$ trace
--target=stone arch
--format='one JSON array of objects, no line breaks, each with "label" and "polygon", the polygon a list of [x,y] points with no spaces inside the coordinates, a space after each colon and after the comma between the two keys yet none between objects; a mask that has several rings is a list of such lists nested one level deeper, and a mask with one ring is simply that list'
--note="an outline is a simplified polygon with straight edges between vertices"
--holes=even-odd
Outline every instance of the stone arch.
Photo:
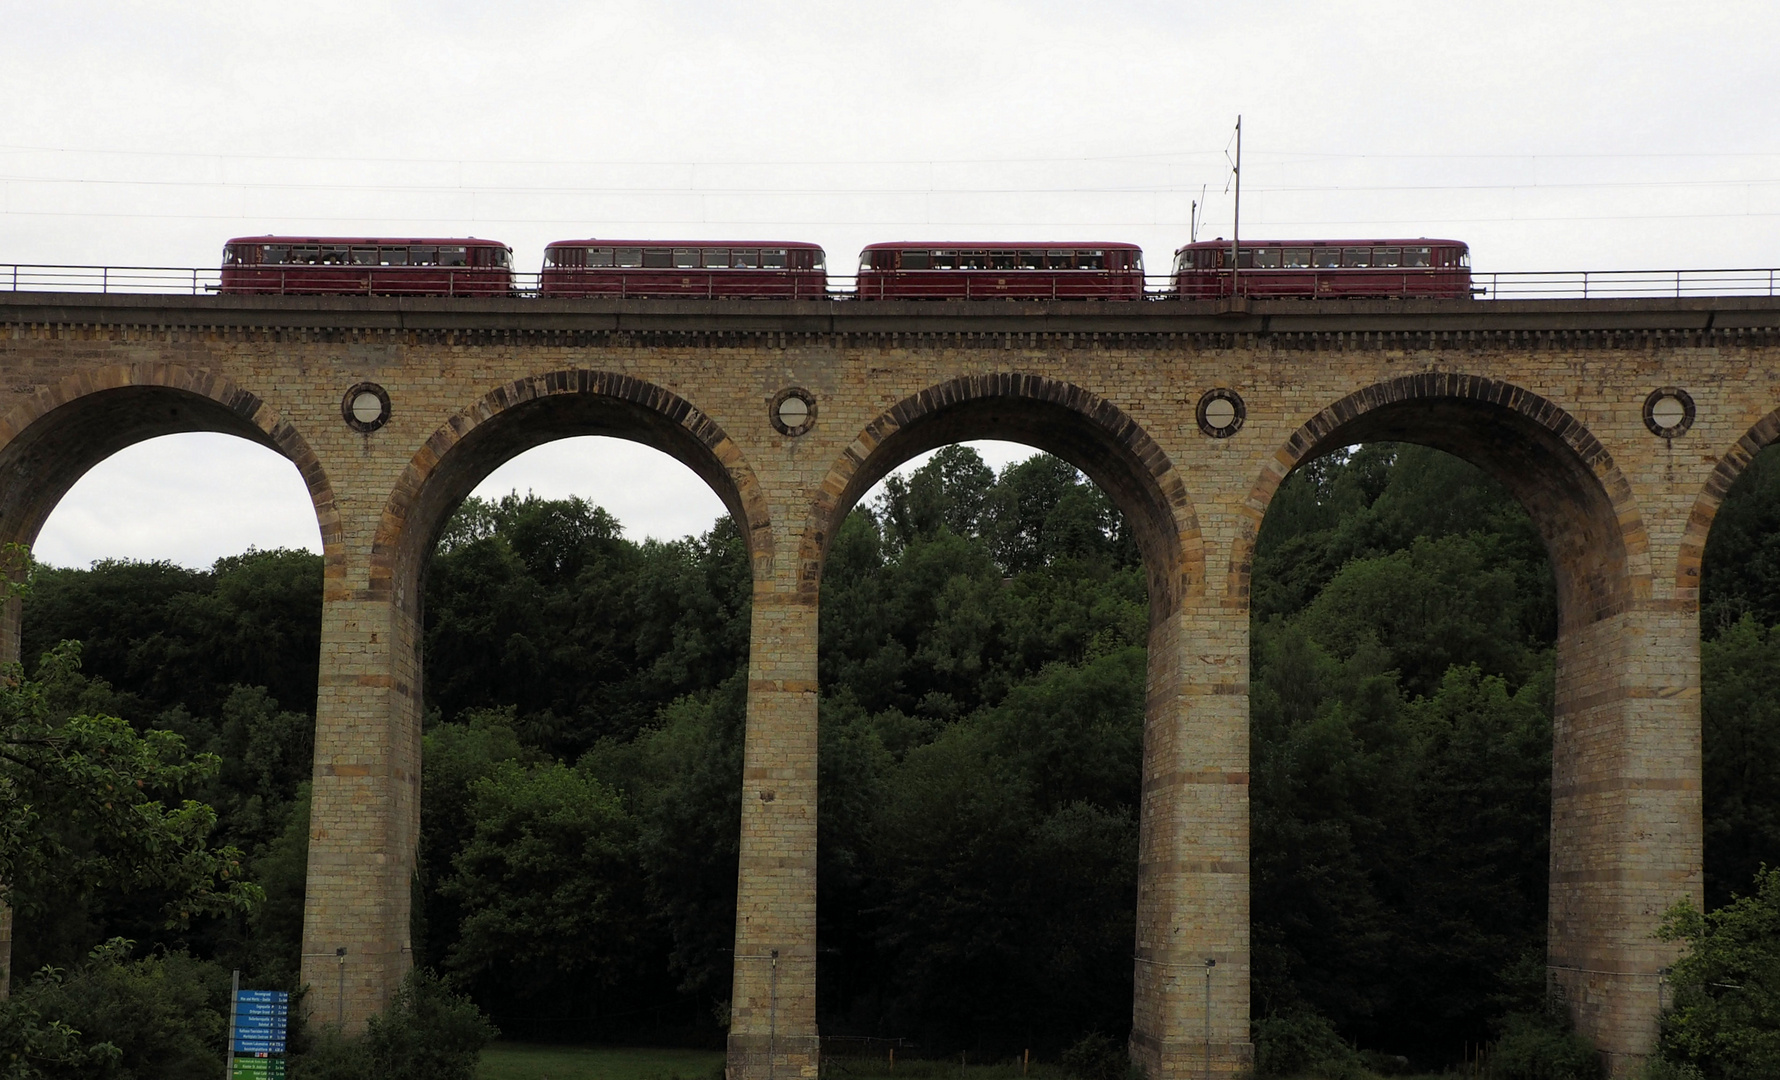
[{"label": "stone arch", "polygon": [[1599,441],[1574,417],[1544,397],[1511,384],[1481,376],[1429,373],[1397,378],[1355,391],[1319,412],[1292,434],[1265,465],[1242,506],[1243,522],[1232,545],[1228,586],[1231,597],[1248,598],[1254,548],[1262,519],[1279,486],[1295,467],[1331,450],[1362,441],[1407,441],[1452,453],[1490,472],[1527,508],[1544,536],[1557,580],[1560,622],[1582,626],[1618,614],[1651,595],[1649,540],[1629,484]]},{"label": "stone arch", "polygon": [[1244,505],[1245,520],[1232,544],[1230,590],[1246,600],[1258,527],[1272,497],[1291,470],[1315,456],[1359,441],[1403,441],[1453,453],[1488,471],[1525,506],[1544,539],[1553,569],[1558,606],[1553,717],[1547,975],[1551,994],[1566,1003],[1575,1024],[1606,1054],[1613,1075],[1624,1075],[1649,1050],[1667,953],[1652,947],[1660,912],[1680,898],[1699,896],[1700,839],[1698,706],[1696,662],[1664,637],[1660,605],[1653,604],[1650,543],[1629,484],[1599,441],[1575,418],[1547,399],[1517,386],[1476,375],[1427,373],[1377,383],[1348,395],[1312,417],[1266,462]]},{"label": "stone arch", "polygon": [[294,462],[312,499],[326,555],[336,554],[342,536],[331,482],[305,438],[259,397],[216,374],[171,363],[110,365],[60,380],[0,416],[0,542],[31,544],[62,497],[90,468],[128,446],[161,435],[205,431],[228,433],[268,447]]},{"label": "stone arch", "polygon": [[1674,581],[1675,599],[1692,610],[1698,611],[1704,551],[1713,522],[1731,488],[1757,455],[1780,439],[1780,409],[1776,409],[1760,419],[1720,458],[1698,495],[1686,523],[1679,548]]},{"label": "stone arch", "polygon": [[410,617],[418,617],[418,579],[429,552],[452,512],[489,471],[518,453],[561,438],[582,435],[607,435],[630,438],[670,454],[709,484],[741,526],[757,576],[768,571],[772,552],[770,521],[764,494],[737,446],[716,422],[676,394],[632,376],[582,369],[567,369],[530,376],[499,387],[442,424],[411,459],[385,505],[371,551],[369,599],[391,600]]},{"label": "stone arch", "polygon": [[[1179,1027],[1185,1011],[1179,981],[1169,977],[1191,950],[1193,970],[1209,952],[1235,973],[1220,989],[1220,1010],[1241,1033],[1220,1031],[1220,1040],[1247,1043],[1247,744],[1234,736],[1229,707],[1238,691],[1230,665],[1220,663],[1215,633],[1206,633],[1204,544],[1190,496],[1172,460],[1139,423],[1115,404],[1079,386],[1037,375],[1000,373],[957,378],[904,398],[869,423],[831,466],[818,492],[799,544],[798,599],[815,612],[824,558],[842,519],[862,495],[894,468],[926,450],[972,438],[1008,438],[1051,452],[1075,465],[1106,492],[1133,528],[1148,576],[1149,619],[1133,963],[1133,1027],[1129,1049],[1153,1076],[1181,1056]],[[1220,1042],[1219,1054],[1241,1051]]]},{"label": "stone arch", "polygon": [[1203,542],[1191,502],[1179,474],[1165,452],[1133,418],[1112,403],[1076,385],[1037,375],[1000,373],[960,377],[914,394],[892,406],[867,425],[830,468],[817,493],[800,541],[799,590],[813,597],[819,585],[823,560],[840,522],[864,493],[896,467],[924,451],[971,438],[1005,438],[1031,445],[1068,460],[1108,493],[1133,527],[1149,575],[1152,621],[1168,616],[1188,597],[1202,595],[1205,583]]},{"label": "stone arch", "polygon": [[[204,431],[232,434],[272,449],[295,464],[309,493],[323,543],[324,564],[340,559],[341,522],[330,480],[307,440],[258,396],[215,373],[175,364],[148,363],[106,366],[65,378],[44,388],[0,416],[0,542],[33,545],[44,523],[72,486],[95,465],[130,445],[163,435]],[[0,662],[18,659],[21,606],[14,600],[0,613]]]}]

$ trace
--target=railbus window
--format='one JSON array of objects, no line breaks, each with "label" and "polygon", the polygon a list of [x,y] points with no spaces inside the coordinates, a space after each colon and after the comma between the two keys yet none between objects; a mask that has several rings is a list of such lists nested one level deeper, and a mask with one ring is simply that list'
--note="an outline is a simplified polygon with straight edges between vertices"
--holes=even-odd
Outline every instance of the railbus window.
[{"label": "railbus window", "polygon": [[1373,249],[1372,260],[1372,266],[1394,268],[1401,265],[1401,253],[1402,249],[1394,247],[1381,247]]},{"label": "railbus window", "polygon": [[1280,248],[1266,248],[1256,247],[1253,254],[1253,264],[1255,268],[1272,269],[1280,268]]},{"label": "railbus window", "polygon": [[588,267],[613,267],[615,263],[614,249],[609,247],[594,247],[584,249],[584,265]]},{"label": "railbus window", "polygon": [[466,248],[459,246],[441,246],[439,250],[439,265],[452,267],[468,265],[467,253]]},{"label": "railbus window", "polygon": [[732,249],[731,268],[746,269],[753,269],[760,267],[760,254],[759,250],[743,249]]},{"label": "railbus window", "polygon": [[373,266],[378,265],[378,249],[374,247],[356,247],[351,250],[351,260],[354,265],[365,266]]},{"label": "railbus window", "polygon": [[988,269],[988,257],[985,251],[959,251],[958,256],[958,268],[963,269]]},{"label": "railbus window", "polygon": [[438,247],[430,245],[410,245],[410,264],[415,265],[436,265],[438,261]]},{"label": "railbus window", "polygon": [[1248,269],[1254,267],[1254,249],[1248,248],[1243,248],[1238,250],[1237,265],[1238,269]]},{"label": "railbus window", "polygon": [[1370,266],[1371,254],[1371,249],[1367,247],[1351,247],[1342,249],[1342,266],[1346,268],[1364,268]]},{"label": "railbus window", "polygon": [[1076,264],[1078,269],[1097,270],[1104,270],[1106,266],[1106,259],[1104,250],[1087,250],[1076,252]]},{"label": "railbus window", "polygon": [[287,245],[266,245],[263,250],[261,261],[265,263],[284,264],[290,260],[291,247]]},{"label": "railbus window", "polygon": [[644,248],[642,252],[642,261],[641,265],[645,268],[670,268],[673,264],[673,252],[666,248]]},{"label": "railbus window", "polygon": [[763,268],[774,269],[783,269],[787,267],[787,254],[786,249],[763,249],[761,253],[761,264]]},{"label": "railbus window", "polygon": [[614,266],[621,268],[638,268],[644,265],[643,249],[631,247],[632,248],[613,248]]},{"label": "railbus window", "polygon": [[696,268],[700,265],[699,250],[690,248],[674,248],[673,253],[673,268],[680,269]]},{"label": "railbus window", "polygon": [[379,259],[381,265],[400,266],[408,265],[409,260],[409,250],[406,246],[396,247],[391,246],[379,249]]},{"label": "railbus window", "polygon": [[1070,251],[1061,249],[1047,249],[1046,254],[1047,267],[1052,270],[1063,269],[1073,269],[1075,265],[1074,253]]},{"label": "railbus window", "polygon": [[1281,263],[1282,267],[1297,269],[1311,267],[1310,248],[1283,248]]},{"label": "railbus window", "polygon": [[325,265],[347,265],[350,260],[350,248],[338,245],[329,245],[321,248],[320,257],[320,262]]},{"label": "railbus window", "polygon": [[932,268],[933,261],[930,252],[924,250],[920,251],[909,250],[901,252],[901,268],[911,270],[924,270]]},{"label": "railbus window", "polygon": [[1337,247],[1318,247],[1313,250],[1313,262],[1315,268],[1337,268],[1341,266],[1341,249]]},{"label": "railbus window", "polygon": [[1018,257],[1016,252],[1004,251],[998,251],[989,254],[991,268],[998,270],[1012,270],[1018,267]]},{"label": "railbus window", "polygon": [[1407,267],[1428,267],[1432,265],[1430,248],[1425,246],[1403,248],[1403,265]]},{"label": "railbus window", "polygon": [[730,251],[726,248],[708,248],[702,250],[702,265],[706,268],[729,268],[730,260]]}]

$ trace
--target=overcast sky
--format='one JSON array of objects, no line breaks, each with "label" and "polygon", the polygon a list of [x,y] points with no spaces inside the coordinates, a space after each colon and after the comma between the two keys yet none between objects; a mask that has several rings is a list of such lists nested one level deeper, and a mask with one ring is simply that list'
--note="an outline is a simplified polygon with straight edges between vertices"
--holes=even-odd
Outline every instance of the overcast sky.
[{"label": "overcast sky", "polygon": [[[1231,126],[1242,114],[1244,236],[1444,235],[1469,241],[1478,271],[1780,265],[1780,5],[1749,3],[1434,4],[730,3],[50,3],[0,1],[7,57],[0,74],[0,263],[215,266],[225,238],[254,233],[480,235],[512,243],[520,269],[535,269],[546,241],[571,237],[808,239],[825,245],[833,271],[849,272],[865,242],[899,239],[1114,239],[1141,242],[1155,271],[1189,235],[1192,202],[1204,198],[1203,238],[1229,234]],[[222,436],[181,436],[141,444],[98,466],[68,495],[39,540],[39,557],[66,566],[105,557],[166,558],[197,566],[248,546],[318,546],[316,524],[293,467],[266,451]],[[721,507],[682,467],[653,452],[605,440],[569,440],[514,459],[481,490],[585,495],[614,511],[636,538],[703,531]]]}]

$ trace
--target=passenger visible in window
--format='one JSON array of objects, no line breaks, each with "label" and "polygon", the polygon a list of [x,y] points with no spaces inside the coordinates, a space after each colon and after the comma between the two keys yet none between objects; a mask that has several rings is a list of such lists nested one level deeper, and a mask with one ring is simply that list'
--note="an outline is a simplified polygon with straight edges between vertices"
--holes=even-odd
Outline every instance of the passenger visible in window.
[{"label": "passenger visible in window", "polygon": [[1341,264],[1341,249],[1336,247],[1320,247],[1313,249],[1313,266],[1318,269],[1329,268],[1339,268]]}]

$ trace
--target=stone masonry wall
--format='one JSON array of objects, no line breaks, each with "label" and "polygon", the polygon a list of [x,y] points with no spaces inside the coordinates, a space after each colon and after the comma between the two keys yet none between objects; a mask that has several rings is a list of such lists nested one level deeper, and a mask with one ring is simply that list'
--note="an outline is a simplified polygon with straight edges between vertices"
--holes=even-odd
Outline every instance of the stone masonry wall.
[{"label": "stone masonry wall", "polygon": [[[1735,319],[1585,305],[1553,310],[1470,304],[1351,311],[1336,331],[1318,328],[1314,304],[1186,326],[1090,304],[1019,306],[851,304],[844,320],[809,305],[636,305],[600,321],[524,305],[270,300],[234,305],[187,300],[175,315],[112,298],[57,298],[53,305],[5,294],[0,305],[0,539],[33,540],[59,491],[97,460],[84,432],[102,415],[110,449],[168,430],[220,429],[260,440],[294,460],[315,500],[327,560],[304,970],[317,1020],[358,1025],[385,1002],[410,961],[407,927],[419,813],[418,569],[436,525],[474,481],[528,443],[582,431],[651,441],[691,464],[745,520],[756,564],[731,1041],[731,1077],[813,1075],[818,1052],[815,1007],[816,610],[824,536],[863,482],[935,439],[1014,438],[1062,451],[1145,518],[1154,601],[1134,970],[1134,1054],[1156,1080],[1239,1071],[1248,1059],[1248,553],[1272,492],[1291,467],[1350,434],[1438,441],[1496,471],[1534,502],[1566,585],[1553,811],[1552,980],[1621,1074],[1651,1045],[1656,971],[1671,955],[1649,938],[1663,907],[1700,894],[1697,552],[1745,436],[1771,439],[1780,398],[1780,304],[1740,312]],[[1646,428],[1643,403],[1657,387],[1683,387],[1696,405],[1691,429],[1665,440]],[[361,381],[379,384],[392,401],[387,425],[365,434],[343,421],[342,395]],[[1246,407],[1240,430],[1218,439],[1203,431],[1194,410],[1209,389],[1234,389]],[[815,425],[795,437],[774,428],[767,407],[784,388],[803,387],[818,403]]]}]

